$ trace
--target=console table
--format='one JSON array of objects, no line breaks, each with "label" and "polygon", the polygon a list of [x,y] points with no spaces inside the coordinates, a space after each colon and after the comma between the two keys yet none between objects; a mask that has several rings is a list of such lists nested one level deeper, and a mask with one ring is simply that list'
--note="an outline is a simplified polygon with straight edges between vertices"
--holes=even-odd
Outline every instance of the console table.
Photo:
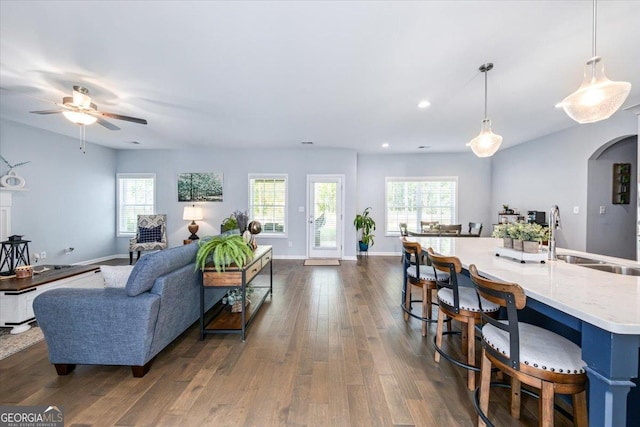
[{"label": "console table", "polygon": [[35,297],[46,291],[57,288],[68,288],[72,287],[85,288],[99,288],[104,287],[104,281],[98,266],[60,266],[46,265],[34,269],[34,276],[25,278],[9,278],[0,280],[0,326],[7,327],[12,327],[11,334],[17,334],[31,329],[29,323],[35,320],[32,303]]},{"label": "console table", "polygon": [[[204,339],[205,334],[218,333],[234,333],[241,334],[241,340],[245,341],[246,329],[253,319],[268,295],[272,294],[273,279],[272,264],[272,246],[257,246],[254,252],[254,258],[242,268],[232,266],[226,267],[224,272],[217,272],[212,265],[208,265],[203,272],[203,284],[201,288],[200,303],[200,340]],[[206,291],[213,288],[225,288],[229,289],[242,288],[241,312],[231,312],[231,306],[224,305],[215,312],[211,320],[205,318],[204,304]],[[246,292],[249,285],[258,274],[269,265],[269,286],[253,286],[254,292],[251,303],[246,305]]]}]

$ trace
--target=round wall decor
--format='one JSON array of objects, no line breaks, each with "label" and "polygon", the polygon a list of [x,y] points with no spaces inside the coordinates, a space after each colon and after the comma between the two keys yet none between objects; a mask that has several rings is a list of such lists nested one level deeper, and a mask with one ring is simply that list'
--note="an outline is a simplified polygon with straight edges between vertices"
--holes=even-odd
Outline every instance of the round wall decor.
[{"label": "round wall decor", "polygon": [[14,189],[19,189],[24,187],[26,182],[24,178],[16,174],[16,173],[12,168],[8,173],[0,178],[0,185],[5,188]]}]

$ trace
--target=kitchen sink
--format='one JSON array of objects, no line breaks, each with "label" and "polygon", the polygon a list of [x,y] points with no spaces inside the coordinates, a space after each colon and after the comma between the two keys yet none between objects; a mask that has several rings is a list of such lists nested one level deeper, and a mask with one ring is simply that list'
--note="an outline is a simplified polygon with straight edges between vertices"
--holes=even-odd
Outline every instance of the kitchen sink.
[{"label": "kitchen sink", "polygon": [[604,261],[583,257],[572,255],[565,255],[561,254],[556,256],[557,258],[566,262],[566,263],[573,264],[606,264]]},{"label": "kitchen sink", "polygon": [[640,276],[640,268],[630,267],[618,265],[608,264],[581,264],[581,266],[602,271],[618,274],[632,276]]}]

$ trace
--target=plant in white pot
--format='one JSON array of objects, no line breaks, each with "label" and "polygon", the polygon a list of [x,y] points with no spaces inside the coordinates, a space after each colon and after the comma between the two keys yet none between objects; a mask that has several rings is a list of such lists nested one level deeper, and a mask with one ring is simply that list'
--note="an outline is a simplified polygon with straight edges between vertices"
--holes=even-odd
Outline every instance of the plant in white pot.
[{"label": "plant in white pot", "polygon": [[204,269],[207,263],[212,262],[218,272],[224,272],[226,267],[234,263],[240,269],[253,258],[254,254],[252,250],[240,235],[230,234],[232,235],[220,235],[208,238],[201,239],[198,243],[199,247],[196,257],[196,268]]}]

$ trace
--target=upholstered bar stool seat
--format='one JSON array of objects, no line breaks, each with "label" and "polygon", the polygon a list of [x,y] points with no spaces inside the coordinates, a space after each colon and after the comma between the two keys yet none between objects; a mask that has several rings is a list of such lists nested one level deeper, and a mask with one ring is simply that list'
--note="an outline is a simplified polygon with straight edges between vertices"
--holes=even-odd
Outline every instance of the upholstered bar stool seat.
[{"label": "upholstered bar stool seat", "polygon": [[[458,288],[459,298],[459,309],[467,311],[477,312],[481,311],[476,292],[474,288],[460,287]],[[443,288],[438,291],[437,296],[439,302],[449,306],[454,306],[454,290],[447,288]],[[499,310],[500,306],[485,299],[482,300],[482,309],[486,312],[496,312]],[[437,275],[440,279],[440,274]]]},{"label": "upholstered bar stool seat", "polygon": [[[420,275],[419,279],[424,280],[435,282],[436,280],[436,276],[432,268],[428,268],[428,266],[424,266],[420,270]],[[413,278],[417,278],[417,269],[415,265],[412,265],[407,268],[407,275]],[[442,272],[444,273],[438,274],[438,278],[444,280],[448,280],[449,274]]]},{"label": "upholstered bar stool seat", "polygon": [[[518,322],[520,346],[520,362],[527,366],[551,372],[575,374],[584,373],[585,362],[582,361],[580,347],[560,335],[534,325]],[[482,329],[482,338],[485,343],[508,358],[510,357],[509,347],[510,343],[510,337],[509,333],[490,324],[485,324]],[[508,321],[499,321],[506,325]]]}]

